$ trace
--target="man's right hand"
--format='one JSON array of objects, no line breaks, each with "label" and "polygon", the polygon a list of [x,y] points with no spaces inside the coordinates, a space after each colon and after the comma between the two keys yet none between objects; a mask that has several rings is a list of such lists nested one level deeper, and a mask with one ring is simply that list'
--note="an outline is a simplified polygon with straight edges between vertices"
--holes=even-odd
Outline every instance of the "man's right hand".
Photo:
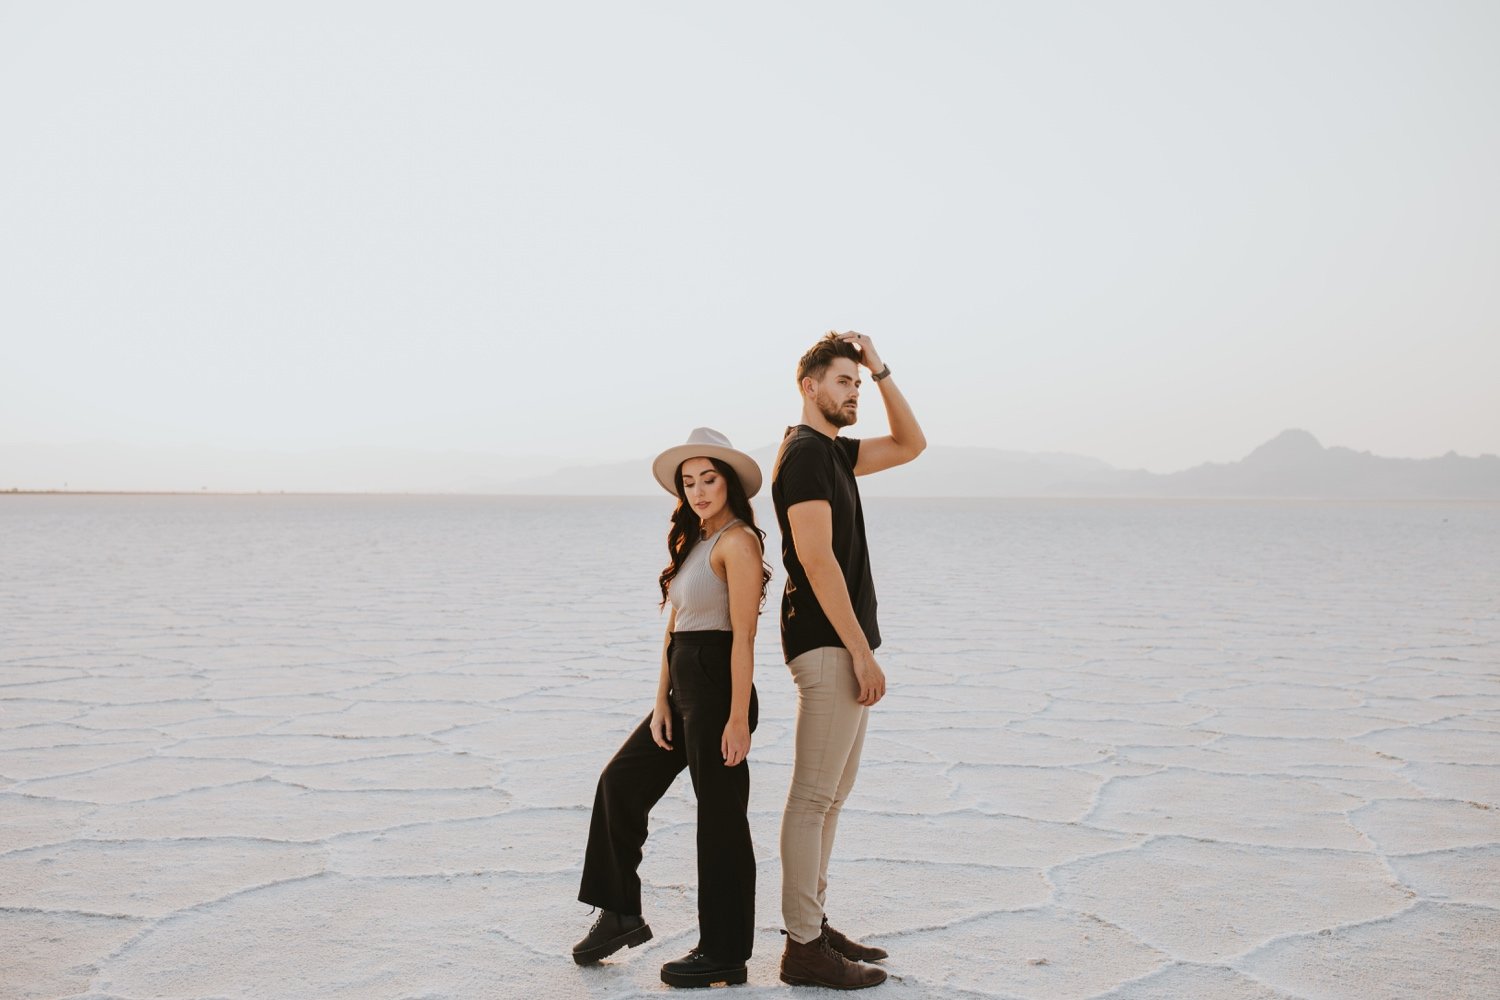
[{"label": "man's right hand", "polygon": [[853,660],[853,670],[860,689],[857,703],[866,706],[873,706],[884,697],[886,690],[886,681],[884,673],[872,653],[861,656],[856,656]]}]

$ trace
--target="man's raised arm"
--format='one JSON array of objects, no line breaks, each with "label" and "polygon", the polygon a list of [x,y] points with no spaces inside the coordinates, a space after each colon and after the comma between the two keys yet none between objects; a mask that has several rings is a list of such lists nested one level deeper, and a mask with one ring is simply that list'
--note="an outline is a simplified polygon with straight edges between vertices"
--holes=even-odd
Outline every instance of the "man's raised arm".
[{"label": "man's raised arm", "polygon": [[868,475],[910,462],[924,450],[927,442],[910,406],[876,351],[871,339],[866,335],[850,332],[842,335],[843,339],[858,346],[861,352],[861,362],[870,372],[879,389],[891,432],[888,436],[861,440],[854,472],[857,476]]}]

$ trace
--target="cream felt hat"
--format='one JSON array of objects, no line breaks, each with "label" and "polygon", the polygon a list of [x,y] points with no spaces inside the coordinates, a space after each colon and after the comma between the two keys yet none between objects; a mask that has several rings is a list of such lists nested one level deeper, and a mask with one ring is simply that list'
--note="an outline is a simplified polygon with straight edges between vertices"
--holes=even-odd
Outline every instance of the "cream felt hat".
[{"label": "cream felt hat", "polygon": [[658,483],[672,495],[677,495],[674,478],[681,463],[687,459],[701,457],[717,459],[729,465],[739,478],[747,497],[753,497],[762,485],[762,474],[759,466],[748,454],[733,448],[726,436],[711,428],[701,427],[693,430],[686,443],[669,448],[661,453],[652,463],[652,472]]}]

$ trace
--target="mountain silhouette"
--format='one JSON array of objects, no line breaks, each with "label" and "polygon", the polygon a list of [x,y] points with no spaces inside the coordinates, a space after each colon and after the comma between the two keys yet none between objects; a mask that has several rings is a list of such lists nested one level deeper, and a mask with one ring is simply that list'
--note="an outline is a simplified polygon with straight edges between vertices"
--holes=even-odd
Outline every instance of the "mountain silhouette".
[{"label": "mountain silhouette", "polygon": [[[916,462],[861,480],[861,493],[870,497],[1096,497],[1189,498],[1500,499],[1500,457],[1466,457],[1452,453],[1429,459],[1387,458],[1342,447],[1324,447],[1309,431],[1289,428],[1234,462],[1204,464],[1170,474],[1118,469],[1098,459],[1059,453],[1035,453],[933,444]],[[0,446],[0,489],[215,491],[308,491],[563,495],[657,495],[661,490],[649,473],[649,455],[615,463],[562,466],[563,459],[374,449],[349,449],[291,454],[230,451],[206,448],[158,449],[101,445],[84,446]],[[768,444],[750,452],[769,476],[777,448]]]},{"label": "mountain silhouette", "polygon": [[[915,462],[860,481],[865,496],[1058,497],[1464,499],[1500,499],[1500,458],[1448,455],[1431,459],[1386,458],[1341,447],[1326,448],[1307,430],[1289,429],[1251,451],[1242,461],[1206,464],[1169,474],[1117,469],[1097,459],[1059,453],[1029,453],[977,447],[932,446]],[[658,491],[644,457],[626,462],[565,469],[510,484],[509,491],[534,494],[591,492],[633,495]],[[775,457],[774,445],[750,451],[769,476]]]},{"label": "mountain silhouette", "polygon": [[1500,499],[1500,459],[1493,455],[1466,457],[1451,452],[1435,459],[1408,459],[1383,457],[1342,447],[1324,447],[1309,431],[1291,428],[1251,451],[1243,460],[1227,463],[1207,463],[1175,473],[1160,475],[1143,472],[1129,473],[1113,487],[1128,496],[1395,499]]}]

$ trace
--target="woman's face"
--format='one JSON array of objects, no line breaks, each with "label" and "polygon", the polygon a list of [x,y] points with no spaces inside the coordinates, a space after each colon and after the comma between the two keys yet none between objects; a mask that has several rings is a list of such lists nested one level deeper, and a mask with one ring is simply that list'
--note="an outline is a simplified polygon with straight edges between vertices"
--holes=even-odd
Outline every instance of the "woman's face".
[{"label": "woman's face", "polygon": [[727,503],[727,484],[724,477],[707,458],[692,458],[683,462],[680,472],[684,493],[688,502],[701,522],[710,520],[723,511]]}]

